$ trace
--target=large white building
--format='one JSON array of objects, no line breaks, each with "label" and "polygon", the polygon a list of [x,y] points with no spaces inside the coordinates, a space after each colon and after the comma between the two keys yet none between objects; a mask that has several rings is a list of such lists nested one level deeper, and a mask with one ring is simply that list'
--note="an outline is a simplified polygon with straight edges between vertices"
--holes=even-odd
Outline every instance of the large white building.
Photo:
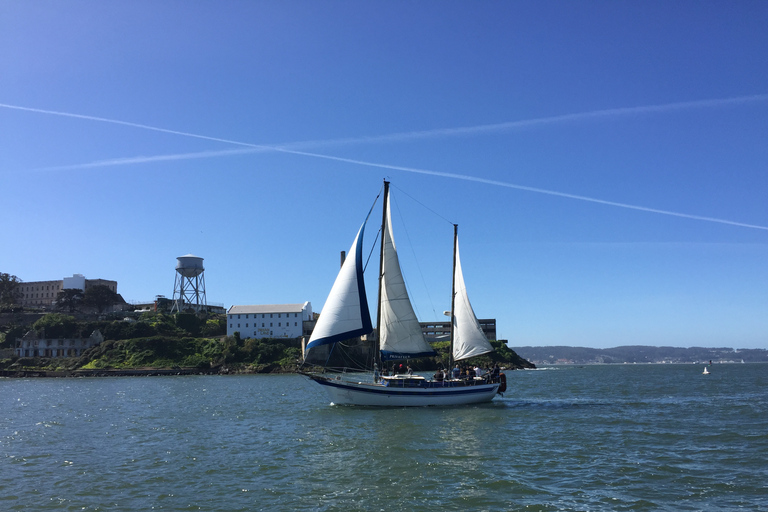
[{"label": "large white building", "polygon": [[231,336],[236,332],[240,333],[241,338],[298,338],[305,334],[304,327],[305,322],[312,322],[313,318],[311,302],[299,304],[231,306],[227,313],[227,335]]}]

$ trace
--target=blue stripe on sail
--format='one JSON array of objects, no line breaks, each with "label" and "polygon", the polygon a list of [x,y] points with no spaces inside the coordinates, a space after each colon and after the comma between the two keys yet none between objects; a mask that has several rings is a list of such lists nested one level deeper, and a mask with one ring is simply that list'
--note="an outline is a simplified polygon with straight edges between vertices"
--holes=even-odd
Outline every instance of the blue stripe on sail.
[{"label": "blue stripe on sail", "polygon": [[[352,336],[358,336],[371,333],[373,330],[364,282],[363,247],[363,238],[365,226],[370,215],[370,210],[361,230],[361,235],[357,245],[355,253],[358,290],[360,301],[362,326],[359,333]],[[372,205],[371,212],[373,207]]]},{"label": "blue stripe on sail", "polygon": [[355,248],[355,264],[357,287],[358,289],[361,319],[361,327],[351,330],[312,340],[306,347],[308,349],[326,344],[335,343],[359,336],[368,334],[372,332],[373,328],[365,290],[363,271],[363,240],[364,230],[368,219],[367,217],[360,229]]},{"label": "blue stripe on sail", "polygon": [[388,351],[381,351],[381,356],[382,360],[386,361],[391,360],[398,360],[415,358],[422,357],[427,357],[436,355],[435,351],[422,352],[418,353],[403,353]]}]

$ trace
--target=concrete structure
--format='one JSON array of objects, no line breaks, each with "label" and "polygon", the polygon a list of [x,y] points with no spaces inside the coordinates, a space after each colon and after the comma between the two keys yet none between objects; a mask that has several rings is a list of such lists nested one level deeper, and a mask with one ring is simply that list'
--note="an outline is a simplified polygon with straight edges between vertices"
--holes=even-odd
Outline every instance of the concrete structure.
[{"label": "concrete structure", "polygon": [[[450,341],[450,334],[451,324],[449,320],[444,322],[422,322],[420,323],[424,337],[429,342]],[[496,340],[496,319],[477,319],[483,332],[488,340]]]},{"label": "concrete structure", "polygon": [[67,357],[79,357],[86,350],[103,342],[104,338],[99,330],[95,330],[90,337],[77,339],[51,338],[39,338],[35,331],[30,331],[26,333],[22,339],[16,342],[16,355],[20,357],[48,357],[52,358]]},{"label": "concrete structure", "polygon": [[81,274],[75,274],[71,277],[68,277],[61,280],[26,282],[19,283],[19,290],[22,296],[19,302],[21,306],[33,306],[51,309],[55,305],[56,295],[65,289],[79,289],[84,292],[88,289],[94,286],[101,285],[106,286],[115,293],[117,293],[117,282],[115,281],[100,279],[87,279]]},{"label": "concrete structure", "polygon": [[177,258],[176,273],[171,313],[183,312],[189,310],[196,312],[207,309],[206,295],[203,262],[203,258],[190,254]]},{"label": "concrete structure", "polygon": [[232,335],[236,332],[240,333],[241,338],[297,338],[309,334],[314,325],[311,303],[306,302],[302,304],[262,305],[231,306],[227,313],[227,335]]}]

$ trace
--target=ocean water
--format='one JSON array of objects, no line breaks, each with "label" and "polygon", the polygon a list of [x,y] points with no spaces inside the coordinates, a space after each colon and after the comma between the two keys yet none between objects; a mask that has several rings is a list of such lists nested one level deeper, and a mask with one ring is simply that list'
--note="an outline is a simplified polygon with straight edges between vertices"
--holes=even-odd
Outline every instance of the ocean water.
[{"label": "ocean water", "polygon": [[488,404],[448,408],[382,409],[331,406],[319,386],[298,375],[146,377],[63,379],[0,379],[0,510],[134,511],[139,510],[194,511],[331,511],[664,510],[768,510],[768,364],[725,364],[713,366],[712,375],[702,375],[703,365],[629,365],[572,367],[508,372],[508,393]]}]

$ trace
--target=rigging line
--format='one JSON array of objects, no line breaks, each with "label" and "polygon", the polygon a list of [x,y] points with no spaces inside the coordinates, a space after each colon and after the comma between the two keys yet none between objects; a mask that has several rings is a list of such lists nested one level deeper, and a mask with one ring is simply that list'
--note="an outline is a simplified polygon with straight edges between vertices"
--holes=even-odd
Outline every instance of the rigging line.
[{"label": "rigging line", "polygon": [[[412,241],[403,216],[399,208],[399,203],[395,197],[394,202],[398,215],[401,220],[401,223],[416,266],[420,275],[434,316],[437,316],[433,301],[432,301],[426,281],[414,249],[414,245]],[[403,273],[403,279],[408,289],[411,288],[409,284],[405,279],[405,275]],[[413,305],[413,301],[411,301],[413,307],[418,308],[418,306]],[[413,295],[409,290],[409,295],[413,297]],[[391,202],[393,197],[390,193]],[[402,191],[399,187],[398,190]]]},{"label": "rigging line", "polygon": [[[371,249],[363,267],[362,271],[365,272],[367,268],[369,262],[381,232],[381,227],[379,227],[375,238],[371,247]],[[372,205],[366,218],[366,224],[370,215],[378,201],[384,189],[384,184],[382,183],[380,190],[375,199]]]},{"label": "rigging line", "polygon": [[406,191],[395,185],[391,185],[391,187],[396,188],[400,192],[407,196],[415,202],[441,219],[448,223],[452,226],[454,223],[449,220],[437,212],[406,192]]},{"label": "rigging line", "polygon": [[371,249],[363,267],[363,273],[365,272],[370,261],[370,259],[374,253],[375,248],[380,236],[381,232],[381,227],[379,227],[375,238],[371,247]]}]

